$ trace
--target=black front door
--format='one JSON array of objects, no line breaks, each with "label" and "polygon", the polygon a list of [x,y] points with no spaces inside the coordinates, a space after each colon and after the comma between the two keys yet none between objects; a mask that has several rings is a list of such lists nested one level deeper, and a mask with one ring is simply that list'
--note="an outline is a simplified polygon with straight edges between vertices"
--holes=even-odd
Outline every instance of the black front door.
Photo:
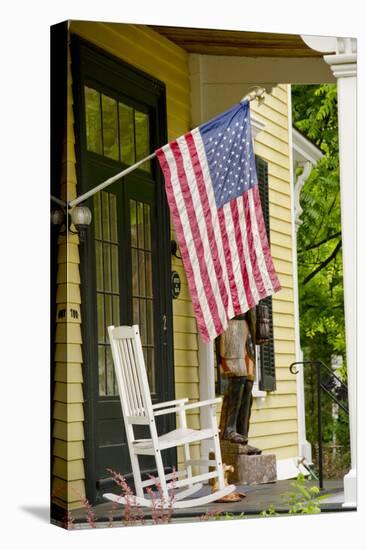
[{"label": "black front door", "polygon": [[[139,325],[153,402],[174,399],[172,339],[172,316],[168,282],[170,273],[169,232],[169,218],[161,176],[156,161],[149,161],[123,179],[116,182],[88,199],[87,204],[92,211],[93,221],[81,250],[83,350],[85,393],[86,460],[87,494],[91,502],[99,502],[101,493],[116,489],[107,470],[112,469],[128,476],[131,470],[107,330],[108,325]],[[78,180],[80,192],[85,192],[146,156],[164,142],[166,137],[165,96],[164,86],[75,38],[72,43],[72,51],[77,147]],[[174,417],[166,417],[159,428],[165,430],[174,429]],[[148,470],[154,467],[149,456],[140,461],[141,470]],[[172,453],[165,458],[170,467],[176,464],[176,456]]]}]

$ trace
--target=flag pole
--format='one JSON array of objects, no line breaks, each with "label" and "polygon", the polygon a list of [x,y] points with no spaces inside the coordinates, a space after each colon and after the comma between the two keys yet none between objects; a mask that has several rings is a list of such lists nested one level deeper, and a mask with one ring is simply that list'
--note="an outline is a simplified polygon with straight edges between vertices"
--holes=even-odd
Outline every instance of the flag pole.
[{"label": "flag pole", "polygon": [[[140,160],[134,164],[113,176],[82,195],[74,199],[68,203],[68,208],[70,209],[82,202],[116,181],[122,178],[133,171],[146,162],[152,159],[156,156],[155,152]],[[264,101],[264,95],[266,92],[266,87],[255,87],[253,90],[241,99],[240,103],[247,101],[252,101],[257,99],[261,102]]]}]

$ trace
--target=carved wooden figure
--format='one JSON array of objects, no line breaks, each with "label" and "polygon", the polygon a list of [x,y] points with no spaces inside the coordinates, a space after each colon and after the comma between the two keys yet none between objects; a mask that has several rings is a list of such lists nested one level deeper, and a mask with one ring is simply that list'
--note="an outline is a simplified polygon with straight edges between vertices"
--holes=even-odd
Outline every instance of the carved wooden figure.
[{"label": "carved wooden figure", "polygon": [[[222,376],[228,379],[228,385],[224,397],[220,421],[220,437],[233,443],[245,445],[246,454],[261,454],[261,450],[248,444],[248,437],[251,411],[253,399],[252,390],[255,377],[256,361],[255,348],[259,325],[256,318],[256,311],[255,307],[244,314],[236,317],[230,321],[227,329],[216,341],[217,357]],[[266,331],[261,330],[260,343],[264,343]],[[263,317],[263,311],[260,311],[261,317]]]}]

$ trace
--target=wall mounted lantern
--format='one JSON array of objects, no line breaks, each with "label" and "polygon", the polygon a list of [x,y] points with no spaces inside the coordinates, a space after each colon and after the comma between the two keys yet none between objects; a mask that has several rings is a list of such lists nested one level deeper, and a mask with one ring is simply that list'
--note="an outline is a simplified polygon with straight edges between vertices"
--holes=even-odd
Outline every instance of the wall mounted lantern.
[{"label": "wall mounted lantern", "polygon": [[[64,234],[67,232],[79,235],[80,242],[84,242],[86,237],[87,229],[92,220],[92,215],[90,210],[87,206],[82,204],[75,206],[69,210],[67,210],[67,203],[65,203],[59,199],[55,200],[55,197],[50,198],[59,205],[51,210],[51,223],[55,226],[60,226],[59,234]],[[73,226],[76,230],[75,232],[71,227]]]}]

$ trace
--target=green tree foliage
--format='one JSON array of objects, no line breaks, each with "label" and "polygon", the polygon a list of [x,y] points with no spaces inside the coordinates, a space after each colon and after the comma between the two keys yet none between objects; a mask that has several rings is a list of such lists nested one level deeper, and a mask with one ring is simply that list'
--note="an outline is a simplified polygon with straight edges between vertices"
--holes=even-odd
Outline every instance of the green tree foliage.
[{"label": "green tree foliage", "polygon": [[[294,126],[322,151],[324,156],[313,169],[302,190],[300,200],[303,211],[301,218],[303,222],[297,232],[300,323],[301,343],[304,354],[304,360],[321,360],[330,367],[331,355],[343,355],[343,368],[340,376],[346,381],[346,362],[345,345],[341,230],[338,143],[337,95],[336,85],[326,85],[292,86],[293,118]],[[305,380],[307,386],[306,399],[308,437],[312,443],[316,440],[315,372],[307,368]],[[334,427],[332,423],[331,404],[323,406],[324,432],[325,443],[331,439]],[[346,431],[337,429],[338,433],[344,433],[343,442],[347,439]],[[326,395],[322,400],[327,403]]]}]

